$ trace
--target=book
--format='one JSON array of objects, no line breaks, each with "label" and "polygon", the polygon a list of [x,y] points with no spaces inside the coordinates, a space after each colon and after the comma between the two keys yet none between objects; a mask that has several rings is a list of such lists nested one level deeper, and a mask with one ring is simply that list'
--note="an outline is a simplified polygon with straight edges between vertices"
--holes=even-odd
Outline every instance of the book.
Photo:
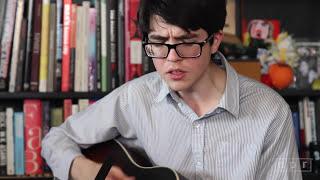
[{"label": "book", "polygon": [[70,55],[71,57],[70,50],[70,43],[71,23],[71,18],[72,4],[72,0],[63,0],[63,30],[62,53],[62,72],[61,91],[64,92],[68,92],[70,89],[69,85],[70,83]]},{"label": "book", "polygon": [[4,19],[3,30],[1,40],[1,45],[0,66],[0,90],[8,90],[8,71],[10,63],[11,52],[12,44],[15,19],[16,10],[17,4],[17,0],[9,0],[11,1],[7,1],[6,6],[5,21]]},{"label": "book", "polygon": [[41,36],[40,55],[40,60],[39,79],[39,92],[47,92],[48,75],[48,71],[49,51],[49,47],[50,27],[50,0],[43,0],[42,3],[42,13],[41,32]]},{"label": "book", "polygon": [[63,26],[63,14],[62,9],[63,7],[62,0],[56,0],[56,54],[55,59],[56,57],[55,67],[54,86],[54,91],[57,92],[61,90],[62,68],[62,44],[63,36],[62,38]]},{"label": "book", "polygon": [[0,176],[2,176],[6,175],[7,159],[7,155],[6,148],[7,144],[6,137],[6,114],[5,109],[4,107],[0,107]]},{"label": "book", "polygon": [[6,0],[2,0],[1,2],[0,0],[0,41],[1,39],[3,28],[6,9],[5,10],[6,4]]},{"label": "book", "polygon": [[74,76],[78,78],[74,78],[74,91],[77,92],[81,91],[81,84],[82,80],[81,76],[82,72],[82,59],[84,58],[82,53],[83,53],[83,30],[84,24],[83,20],[84,8],[81,6],[77,6],[77,12],[76,10],[77,15],[77,19],[76,26],[77,24],[76,31],[76,45],[75,60],[76,58],[75,65],[75,69]]},{"label": "book", "polygon": [[118,35],[117,39],[118,45],[118,67],[119,85],[121,85],[125,83],[125,57],[124,52],[125,54],[124,47],[125,49],[124,42],[124,1],[126,0],[118,0],[118,6],[117,23]]},{"label": "book", "polygon": [[89,57],[88,66],[88,89],[90,92],[94,92],[97,91],[97,72],[96,74],[97,68],[96,49],[96,22],[97,12],[95,8],[90,8],[89,11],[89,22],[88,45],[89,43],[88,52],[88,59]]},{"label": "book", "polygon": [[107,14],[108,16],[107,9],[107,0],[101,0],[100,8],[101,10],[101,14],[100,18],[101,22],[101,69],[101,90],[102,92],[106,92],[110,90],[110,80],[109,75],[110,77],[109,68],[108,58],[107,49],[107,43],[108,39],[107,26]]},{"label": "book", "polygon": [[26,47],[25,51],[26,51],[24,67],[23,83],[23,87],[24,91],[28,91],[30,89],[30,85],[31,67],[31,63],[32,45],[32,34],[33,28],[32,30],[33,20],[34,1],[35,0],[29,0],[28,3],[27,27],[27,36]]},{"label": "book", "polygon": [[19,56],[19,51],[21,36],[21,27],[23,18],[24,10],[24,0],[18,0],[17,3],[16,13],[15,18],[15,23],[13,39],[11,62],[10,71],[9,88],[9,92],[15,92],[16,80],[17,71]]},{"label": "book", "polygon": [[125,57],[125,67],[126,75],[125,80],[128,81],[133,79],[142,75],[143,70],[142,69],[142,39],[137,27],[137,13],[140,0],[126,0],[125,3]]},{"label": "book", "polygon": [[55,107],[51,108],[51,121],[50,125],[51,127],[55,127],[60,126],[63,122],[63,111],[62,107]]},{"label": "book", "polygon": [[118,0],[110,0],[108,6],[109,4],[109,11],[108,9],[109,16],[108,20],[109,24],[108,23],[110,39],[109,42],[110,43],[108,46],[110,54],[111,70],[111,89],[114,89],[118,87],[119,85],[118,63],[118,23],[117,19],[118,13]]},{"label": "book", "polygon": [[32,27],[33,31],[32,36],[32,46],[31,65],[30,85],[30,90],[35,92],[38,91],[39,86],[39,82],[40,56],[41,35],[41,23],[42,5],[42,1],[40,0],[34,0],[34,5],[33,16]]},{"label": "book", "polygon": [[23,111],[25,115],[25,130],[24,128],[25,136],[25,174],[28,175],[38,175],[43,174],[43,160],[41,156],[41,151],[42,129],[42,105],[41,100],[35,99],[25,99],[24,102],[23,107]]},{"label": "book", "polygon": [[14,143],[13,136],[14,138],[13,131],[13,115],[14,111],[13,108],[9,107],[7,107],[6,110],[6,140],[7,144],[6,148],[7,156],[7,175],[13,175],[15,174],[14,161],[15,163],[14,152]]},{"label": "book", "polygon": [[96,17],[96,63],[96,76],[97,78],[96,82],[97,90],[100,91],[101,89],[101,6],[101,1],[99,0],[95,0],[95,7],[97,16]]},{"label": "book", "polygon": [[23,112],[14,112],[13,116],[14,132],[14,163],[15,175],[24,175],[24,132],[24,116]]},{"label": "book", "polygon": [[64,99],[63,104],[63,114],[64,118],[63,119],[64,121],[68,119],[67,118],[72,114],[72,100],[70,99]]},{"label": "book", "polygon": [[50,26],[49,29],[49,43],[48,62],[48,68],[47,84],[46,84],[48,93],[49,92],[53,92],[54,90],[54,85],[55,75],[56,53],[56,28],[57,30],[56,23],[56,0],[50,0],[49,21]]},{"label": "book", "polygon": [[71,21],[70,44],[70,54],[71,52],[70,61],[70,82],[69,80],[70,91],[74,91],[74,87],[75,71],[76,52],[76,41],[77,23],[77,6],[76,4],[72,4],[71,17]]},{"label": "book", "polygon": [[17,65],[16,79],[15,88],[15,92],[19,92],[23,90],[23,72],[25,64],[26,50],[27,32],[27,19],[24,18],[22,21],[21,29],[20,40],[19,55]]}]

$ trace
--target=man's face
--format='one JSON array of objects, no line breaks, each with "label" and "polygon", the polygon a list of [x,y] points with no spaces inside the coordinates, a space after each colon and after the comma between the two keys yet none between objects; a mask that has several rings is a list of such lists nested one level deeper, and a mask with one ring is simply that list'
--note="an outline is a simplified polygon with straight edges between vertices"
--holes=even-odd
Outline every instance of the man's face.
[{"label": "man's face", "polygon": [[[191,90],[203,82],[205,76],[208,75],[209,64],[210,64],[211,53],[215,52],[218,46],[215,42],[212,46],[208,43],[207,43],[202,47],[202,51],[200,56],[196,58],[182,58],[178,56],[177,52],[173,49],[170,50],[168,56],[165,58],[153,58],[154,65],[157,71],[160,75],[166,82],[171,89],[175,91],[186,91]],[[156,43],[160,43],[173,44],[189,42],[202,42],[208,38],[207,32],[201,29],[195,31],[187,32],[181,28],[164,22],[161,17],[157,16],[152,16],[150,23],[151,30],[148,36],[149,42]],[[216,40],[216,37],[213,38]]]}]

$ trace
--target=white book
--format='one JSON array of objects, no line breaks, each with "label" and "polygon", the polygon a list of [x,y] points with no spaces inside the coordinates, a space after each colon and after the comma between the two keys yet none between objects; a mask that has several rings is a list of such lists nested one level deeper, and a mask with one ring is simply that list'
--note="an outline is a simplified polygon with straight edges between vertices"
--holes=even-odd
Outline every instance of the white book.
[{"label": "white book", "polygon": [[81,87],[82,67],[81,68],[82,62],[82,57],[83,59],[82,51],[83,41],[82,43],[83,29],[83,12],[84,8],[82,6],[78,6],[77,9],[76,14],[77,12],[77,18],[76,41],[76,52],[75,65],[74,84],[74,90],[75,92],[79,92],[81,91]]},{"label": "white book", "polygon": [[6,110],[6,125],[7,129],[6,133],[7,147],[7,175],[13,175],[15,174],[14,163],[14,146],[13,129],[13,108],[7,107]]},{"label": "white book", "polygon": [[72,104],[72,108],[71,111],[72,109],[71,114],[73,115],[79,112],[79,105],[75,104]]},{"label": "white book", "polygon": [[79,112],[80,112],[86,109],[89,105],[89,100],[87,99],[79,99],[78,102],[79,108]]},{"label": "white book", "polygon": [[83,56],[81,64],[82,63],[81,68],[82,66],[82,72],[81,77],[82,75],[81,81],[82,79],[81,86],[81,91],[84,92],[88,92],[89,88],[88,80],[89,78],[89,73],[88,69],[89,65],[89,46],[88,48],[89,42],[89,16],[90,2],[88,1],[83,1],[84,12],[83,13],[83,37],[82,35],[83,41],[82,39],[83,47]]},{"label": "white book", "polygon": [[315,102],[311,101],[309,101],[309,110],[311,125],[311,138],[312,142],[313,142],[317,141],[316,128],[316,122],[315,107]]},{"label": "white book", "polygon": [[11,61],[10,73],[9,88],[9,92],[13,92],[15,91],[16,79],[17,71],[17,67],[19,56],[20,38],[21,30],[21,26],[23,17],[24,9],[24,0],[18,0],[17,2],[17,6],[15,20],[15,25],[13,37],[13,45]]},{"label": "white book", "polygon": [[304,97],[303,102],[303,109],[304,119],[305,135],[305,142],[308,147],[309,145],[312,140],[312,127],[310,115],[309,110],[309,99],[308,97]]}]

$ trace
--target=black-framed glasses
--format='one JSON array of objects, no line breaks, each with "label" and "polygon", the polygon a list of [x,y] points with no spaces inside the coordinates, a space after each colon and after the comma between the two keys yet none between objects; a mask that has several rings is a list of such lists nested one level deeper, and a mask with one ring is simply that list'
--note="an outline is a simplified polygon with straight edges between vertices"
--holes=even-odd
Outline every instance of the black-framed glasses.
[{"label": "black-framed glasses", "polygon": [[143,47],[147,56],[151,58],[166,58],[168,55],[171,49],[175,50],[179,57],[184,58],[196,58],[200,56],[201,56],[202,51],[202,47],[211,40],[214,36],[214,34],[212,34],[206,39],[202,42],[179,43],[175,44],[155,43],[143,42]]}]

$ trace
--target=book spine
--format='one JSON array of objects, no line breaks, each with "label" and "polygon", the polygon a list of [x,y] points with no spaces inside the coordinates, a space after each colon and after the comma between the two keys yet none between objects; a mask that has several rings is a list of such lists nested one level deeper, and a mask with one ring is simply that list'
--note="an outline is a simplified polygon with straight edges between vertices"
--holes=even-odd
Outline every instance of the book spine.
[{"label": "book spine", "polygon": [[6,113],[3,107],[0,107],[0,176],[4,176],[6,175],[7,159],[7,155],[6,148],[7,144],[6,137]]},{"label": "book spine", "polygon": [[56,2],[55,0],[51,0],[50,2],[50,6],[49,15],[50,13],[49,20],[50,24],[49,37],[49,44],[48,63],[48,72],[47,91],[49,92],[53,92],[54,90],[55,71],[56,55]]},{"label": "book spine", "polygon": [[31,70],[30,89],[32,91],[38,91],[39,81],[39,75],[40,55],[41,35],[41,21],[42,5],[42,1],[40,0],[34,0],[33,22],[32,29],[33,29],[33,33],[32,37],[33,39],[32,43],[33,43],[32,47],[32,51],[31,66],[32,66]]},{"label": "book spine", "polygon": [[124,47],[125,49],[124,42],[124,0],[119,0],[118,7],[118,18],[117,22],[118,28],[118,53],[118,69],[119,81],[119,85],[120,85],[124,84],[125,80],[125,60],[124,53],[125,55]]},{"label": "book spine", "polygon": [[118,40],[117,42],[118,34],[117,24],[118,4],[118,0],[111,0],[109,1],[110,3],[109,18],[109,23],[110,47],[109,45],[110,50],[110,54],[111,70],[111,88],[114,89],[118,87],[119,85],[118,66]]},{"label": "book spine", "polygon": [[56,54],[55,73],[55,78],[54,83],[55,81],[54,90],[56,92],[57,92],[61,90],[62,71],[62,44],[63,36],[62,38],[63,26],[63,20],[62,11],[63,6],[62,4],[62,0],[57,0],[56,3],[56,8],[57,6],[56,13]]},{"label": "book spine", "polygon": [[27,25],[27,34],[26,51],[24,69],[23,83],[23,87],[24,91],[28,91],[30,88],[30,83],[31,67],[31,63],[32,45],[32,32],[33,14],[34,0],[29,0],[28,2],[28,6]]},{"label": "book spine", "polygon": [[0,40],[1,40],[3,28],[6,9],[5,10],[6,4],[6,0],[2,0],[1,2],[0,0]]},{"label": "book spine", "polygon": [[15,92],[16,80],[17,71],[17,67],[19,56],[19,52],[21,33],[21,28],[23,16],[24,6],[24,0],[18,0],[17,2],[17,6],[15,20],[15,25],[13,39],[13,44],[11,62],[10,73],[9,88],[9,92]]},{"label": "book spine", "polygon": [[99,0],[95,0],[95,7],[97,12],[96,21],[96,63],[96,75],[97,79],[96,83],[97,89],[99,92],[101,89],[101,1]]},{"label": "book spine", "polygon": [[14,166],[15,159],[14,158],[14,148],[13,131],[13,108],[9,107],[7,107],[6,110],[6,125],[7,129],[6,133],[7,149],[7,175],[14,175],[15,171]]},{"label": "book spine", "polygon": [[83,8],[82,6],[78,6],[77,9],[77,21],[76,26],[77,24],[76,35],[76,52],[75,71],[75,77],[77,77],[78,78],[74,78],[74,91],[78,92],[81,91],[81,72],[82,58],[83,58],[82,54],[83,48],[82,49],[83,41],[82,43],[83,33],[83,17],[82,19],[83,13]]},{"label": "book spine", "polygon": [[96,19],[97,13],[95,8],[90,8],[89,11],[89,54],[88,52],[89,58],[88,74],[89,73],[88,79],[89,91],[93,92],[96,91],[97,91],[97,78],[96,74],[97,68],[96,63],[97,65],[96,52]]},{"label": "book spine", "polygon": [[63,109],[60,107],[53,107],[55,108],[51,108],[51,120],[50,125],[51,127],[55,127],[61,125],[63,122]]},{"label": "book spine", "polygon": [[63,7],[63,32],[62,51],[62,74],[61,91],[64,92],[68,92],[70,89],[69,85],[70,77],[70,46],[71,20],[72,0],[64,0]]},{"label": "book spine", "polygon": [[83,42],[82,49],[83,47],[82,54],[83,56],[81,64],[81,91],[84,92],[88,92],[89,85],[88,82],[89,76],[88,72],[89,68],[88,69],[89,63],[89,21],[89,16],[90,2],[88,1],[83,1],[83,6],[84,10],[83,15],[83,23],[84,21],[83,28],[83,39],[82,44]]},{"label": "book spine", "polygon": [[70,99],[64,99],[63,106],[63,111],[64,121],[66,121],[68,117],[72,114],[72,100]]},{"label": "book spine", "polygon": [[42,3],[42,13],[41,38],[40,55],[39,84],[39,92],[47,92],[48,71],[48,62],[49,54],[48,56],[49,48],[49,36],[50,20],[49,16],[50,10],[50,0],[43,0]]},{"label": "book spine", "polygon": [[104,92],[108,91],[109,90],[109,86],[108,77],[110,75],[108,72],[107,47],[107,0],[101,0],[100,9],[101,7],[101,14],[100,18],[101,22],[101,69],[101,91]]},{"label": "book spine", "polygon": [[143,72],[142,67],[142,41],[141,36],[139,33],[137,25],[137,13],[140,0],[130,0],[129,13],[130,18],[129,25],[130,39],[129,44],[130,54],[129,52],[130,57],[129,58],[130,66],[130,70],[129,79],[131,80],[138,77],[142,75]]},{"label": "book spine", "polygon": [[16,80],[15,87],[15,92],[19,92],[23,90],[23,70],[25,58],[26,43],[27,27],[27,20],[24,18],[22,21],[21,30],[20,39],[19,54],[17,66]]},{"label": "book spine", "polygon": [[23,112],[15,112],[13,117],[14,125],[14,155],[15,163],[14,161],[15,171],[15,175],[24,175],[24,123]]},{"label": "book spine", "polygon": [[10,61],[11,54],[11,50],[13,35],[15,19],[16,10],[17,4],[17,0],[9,0],[11,1],[7,1],[6,8],[5,18],[4,23],[4,27],[1,42],[1,46],[0,67],[0,90],[7,90],[8,88],[8,83],[7,85],[8,77],[8,72]]},{"label": "book spine", "polygon": [[[49,101],[45,100],[47,101],[42,101],[42,110],[43,108],[42,115],[43,120],[42,127],[42,137],[43,139],[48,132],[49,132],[50,128],[50,101]],[[44,159],[43,160],[44,164],[43,165],[43,170],[45,175],[48,174],[52,173],[51,172],[50,168],[47,163],[46,163]]]},{"label": "book spine", "polygon": [[38,175],[43,173],[43,161],[41,157],[41,150],[42,128],[42,106],[41,101],[36,99],[32,100],[28,99],[24,99],[24,106],[23,108],[25,116],[25,130],[24,128],[25,136],[25,174],[28,175]]},{"label": "book spine", "polygon": [[69,80],[70,91],[74,91],[74,87],[75,71],[76,53],[76,40],[77,22],[77,6],[76,4],[72,4],[71,19],[71,26],[70,43],[70,50],[71,54],[70,61],[70,82]]}]

